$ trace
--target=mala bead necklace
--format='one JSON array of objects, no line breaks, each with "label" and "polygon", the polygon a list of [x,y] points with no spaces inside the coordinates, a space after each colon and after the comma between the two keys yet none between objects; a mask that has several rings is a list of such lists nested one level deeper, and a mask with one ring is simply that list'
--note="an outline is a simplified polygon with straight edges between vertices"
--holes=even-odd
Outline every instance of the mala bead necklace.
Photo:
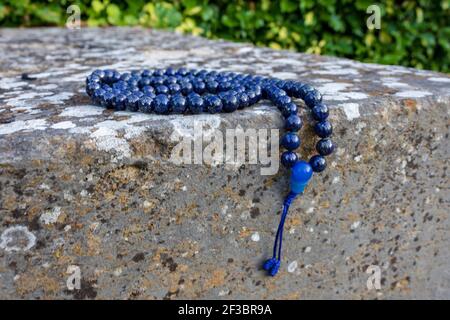
[{"label": "mala bead necklace", "polygon": [[[263,264],[263,268],[272,276],[276,275],[280,267],[284,224],[292,201],[303,192],[313,174],[321,172],[326,168],[326,161],[324,157],[330,155],[336,147],[330,138],[333,130],[331,123],[327,120],[329,112],[327,106],[323,103],[321,94],[311,86],[304,83],[230,72],[224,72],[167,68],[163,69],[136,71],[123,73],[113,70],[96,70],[86,78],[86,91],[94,103],[109,109],[135,111],[160,114],[196,114],[204,112],[211,113],[228,113],[251,106],[264,99],[268,99],[278,108],[285,119],[286,132],[281,140],[281,146],[286,150],[281,155],[281,163],[291,170],[290,191],[284,200],[282,213],[275,239],[272,257]],[[311,110],[312,116],[315,121],[314,131],[320,138],[316,145],[317,154],[311,157],[308,161],[300,160],[295,150],[300,146],[301,141],[297,133],[303,125],[297,107],[290,97],[302,99]]]}]

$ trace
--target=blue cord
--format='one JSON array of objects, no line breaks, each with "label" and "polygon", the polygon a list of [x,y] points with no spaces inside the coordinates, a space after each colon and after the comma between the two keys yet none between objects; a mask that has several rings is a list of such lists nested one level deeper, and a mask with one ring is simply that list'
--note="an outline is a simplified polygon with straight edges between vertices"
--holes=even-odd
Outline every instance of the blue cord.
[{"label": "blue cord", "polygon": [[[266,261],[263,266],[263,269],[267,271],[271,276],[275,276],[279,269],[281,262],[281,256],[283,235],[284,225],[288,212],[290,206],[292,202],[298,194],[291,192],[286,196],[284,201],[282,213],[276,235],[274,245],[272,258]],[[277,248],[278,250],[278,256],[277,253]]]}]

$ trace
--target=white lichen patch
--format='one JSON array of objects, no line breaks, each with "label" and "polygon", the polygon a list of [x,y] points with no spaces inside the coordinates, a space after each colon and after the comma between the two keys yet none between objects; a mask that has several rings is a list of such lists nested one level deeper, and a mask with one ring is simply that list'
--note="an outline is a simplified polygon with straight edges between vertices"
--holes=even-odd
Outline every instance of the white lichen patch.
[{"label": "white lichen patch", "polygon": [[43,224],[48,225],[52,224],[57,222],[58,219],[61,214],[61,208],[57,206],[52,209],[47,211],[42,214],[41,215],[39,219]]},{"label": "white lichen patch", "polygon": [[288,264],[287,270],[289,273],[293,273],[298,267],[298,262],[296,260],[292,261],[292,262]]},{"label": "white lichen patch", "polygon": [[52,125],[51,128],[56,129],[68,129],[76,127],[76,126],[73,122],[69,121],[61,121],[63,122],[59,122]]},{"label": "white lichen patch", "polygon": [[344,103],[337,105],[342,108],[348,120],[352,120],[360,117],[359,106],[357,103]]},{"label": "white lichen patch", "polygon": [[323,95],[326,100],[342,101],[353,100],[359,100],[368,98],[367,94],[358,91],[354,91],[348,90],[353,86],[351,83],[339,82],[332,82],[330,83],[326,83],[322,85],[317,88]]},{"label": "white lichen patch", "polygon": [[1,234],[0,239],[0,248],[8,252],[14,252],[27,251],[34,247],[36,243],[36,236],[28,230],[28,228],[24,226],[14,226],[7,229]]},{"label": "white lichen patch", "polygon": [[62,92],[57,94],[45,97],[44,100],[49,103],[54,104],[60,104],[69,99],[75,94],[71,92]]},{"label": "white lichen patch", "polygon": [[437,82],[446,83],[450,83],[450,78],[440,77],[431,77],[427,79],[428,81]]},{"label": "white lichen patch", "polygon": [[271,76],[275,78],[279,78],[285,80],[293,80],[298,79],[298,77],[295,73],[289,72],[275,72],[274,74],[273,72]]},{"label": "white lichen patch", "polygon": [[136,126],[128,123],[127,120],[121,121],[108,120],[99,123],[94,126],[96,130],[91,133],[90,136],[94,141],[98,149],[109,152],[114,151],[116,154],[118,159],[131,156],[131,149],[127,140],[138,136],[147,129],[145,126]]},{"label": "white lichen patch", "polygon": [[214,131],[220,127],[221,121],[220,116],[211,114],[199,114],[201,115],[186,117],[182,116],[178,116],[174,118],[170,121],[173,127],[173,131],[171,137],[172,141],[179,141],[180,137],[196,139],[195,133],[196,129],[202,129],[203,137],[207,138],[213,135]]},{"label": "white lichen patch", "polygon": [[251,235],[251,240],[255,242],[261,241],[260,240],[260,236],[258,232],[256,232]]},{"label": "white lichen patch", "polygon": [[8,123],[4,124],[0,124],[0,135],[10,134],[13,133],[21,131],[25,131],[44,130],[47,128],[47,124],[45,119],[33,119],[31,120],[24,120],[26,121],[21,120],[15,121]]},{"label": "white lichen patch", "polygon": [[422,90],[404,90],[406,91],[401,91],[396,93],[395,96],[405,98],[420,98],[432,95],[432,93],[428,91]]},{"label": "white lichen patch", "polygon": [[79,106],[67,107],[58,115],[61,117],[73,117],[82,118],[90,116],[95,116],[100,115],[103,113],[104,109],[96,106],[90,105],[81,105]]},{"label": "white lichen patch", "polygon": [[22,81],[18,81],[18,79],[16,78],[0,78],[0,89],[7,90],[16,89],[19,87],[25,86],[27,83]]}]

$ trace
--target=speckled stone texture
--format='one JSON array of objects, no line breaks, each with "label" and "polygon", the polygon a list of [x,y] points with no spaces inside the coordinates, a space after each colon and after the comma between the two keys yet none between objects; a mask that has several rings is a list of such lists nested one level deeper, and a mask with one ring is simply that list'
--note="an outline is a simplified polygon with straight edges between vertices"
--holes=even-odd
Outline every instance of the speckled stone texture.
[{"label": "speckled stone texture", "polygon": [[[72,30],[56,29],[0,30],[0,298],[53,299],[181,299],[248,299],[337,299],[450,298],[449,132],[450,76],[400,67],[360,63],[349,60],[280,51],[143,29],[90,29]],[[306,81],[317,87],[331,107],[337,148],[325,172],[314,177],[304,196],[293,204],[286,226],[283,263],[278,277],[267,277],[260,267],[262,261],[270,255],[283,198],[288,188],[288,173],[283,169],[270,176],[260,175],[260,165],[176,165],[169,159],[174,144],[172,133],[186,134],[194,120],[203,119],[211,129],[242,128],[281,128],[282,120],[276,109],[266,102],[231,114],[187,116],[161,116],[109,111],[92,105],[84,92],[84,78],[95,68],[137,69],[168,66],[228,70]],[[302,159],[313,154],[313,135],[306,107],[301,107],[306,124],[302,132]],[[366,269],[372,265],[380,267],[380,290],[368,290]],[[81,289],[69,290],[66,282],[78,267],[81,275]],[[32,78],[20,78],[25,72]]]}]

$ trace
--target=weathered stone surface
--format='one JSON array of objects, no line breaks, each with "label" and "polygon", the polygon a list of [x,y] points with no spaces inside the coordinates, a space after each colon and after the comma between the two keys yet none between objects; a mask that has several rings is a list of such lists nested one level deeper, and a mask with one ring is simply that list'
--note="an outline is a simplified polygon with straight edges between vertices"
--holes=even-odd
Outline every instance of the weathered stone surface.
[{"label": "weathered stone surface", "polygon": [[[57,29],[0,30],[0,298],[127,298],[150,299],[175,298],[279,298],[298,299],[323,298],[450,298],[449,182],[448,178],[450,79],[447,75],[399,67],[365,64],[348,60],[294,53],[139,29],[110,29],[69,30]],[[110,67],[125,70],[168,66],[180,66],[239,71],[307,81],[320,89],[331,107],[336,141],[339,147],[325,173],[315,177],[304,196],[293,205],[287,224],[282,270],[276,278],[267,277],[258,266],[270,254],[282,199],[287,190],[287,172],[282,169],[274,176],[261,176],[258,165],[229,166],[175,165],[169,158],[173,146],[172,133],[187,134],[193,120],[203,119],[213,128],[280,128],[283,123],[277,111],[267,103],[230,114],[189,116],[163,116],[111,112],[91,105],[84,91],[84,78],[94,68]],[[381,290],[368,290],[366,270],[372,264],[381,268]],[[311,127],[307,124],[303,130],[302,158],[307,158],[313,151]],[[67,279],[78,266],[81,276],[81,290],[68,290]],[[35,80],[21,80],[21,73],[26,73]]]}]

